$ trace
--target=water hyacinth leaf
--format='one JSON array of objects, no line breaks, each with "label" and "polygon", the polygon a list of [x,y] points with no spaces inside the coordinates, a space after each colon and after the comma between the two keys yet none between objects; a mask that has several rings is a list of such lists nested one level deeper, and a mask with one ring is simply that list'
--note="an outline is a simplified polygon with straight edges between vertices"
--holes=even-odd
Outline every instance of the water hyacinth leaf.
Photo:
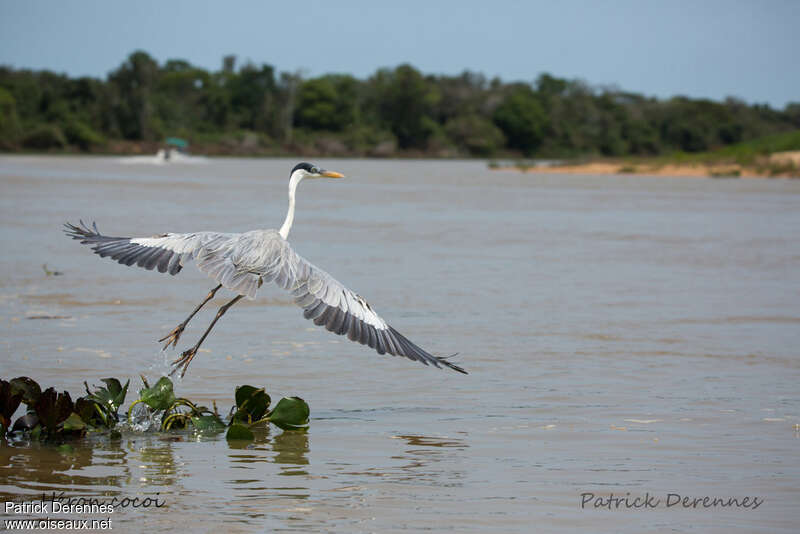
[{"label": "water hyacinth leaf", "polygon": [[270,396],[266,393],[264,388],[257,388],[247,385],[236,387],[235,395],[236,403],[238,410],[246,409],[251,415],[254,420],[260,419],[267,411],[271,402]]},{"label": "water hyacinth leaf", "polygon": [[119,397],[121,394],[124,401],[124,395],[126,394],[129,383],[129,379],[123,387],[120,381],[115,378],[111,377],[102,379],[100,380],[105,383],[108,390],[116,396]]},{"label": "water hyacinth leaf", "polygon": [[258,388],[248,385],[244,385],[236,388],[235,395],[237,410],[232,419],[234,421],[249,423],[257,421],[263,418],[268,411],[271,400],[269,396],[263,388]]},{"label": "water hyacinth leaf", "polygon": [[73,412],[67,418],[64,422],[62,427],[64,431],[71,432],[79,433],[83,433],[86,429],[86,424],[79,415]]},{"label": "water hyacinth leaf", "polygon": [[226,426],[222,420],[216,414],[205,414],[207,415],[193,416],[191,419],[192,423],[196,430],[203,432],[220,432],[225,430]]},{"label": "water hyacinth leaf", "polygon": [[86,397],[80,397],[75,402],[75,413],[79,415],[82,420],[89,425],[95,427],[102,427],[109,426],[110,422],[105,419],[100,412],[100,406],[94,399]]},{"label": "water hyacinth leaf", "polygon": [[84,421],[89,422],[96,413],[96,405],[95,401],[89,398],[85,397],[81,397],[75,400],[75,411]]},{"label": "water hyacinth leaf", "polygon": [[[106,378],[100,380],[106,384],[106,388],[98,388],[90,395],[102,406],[103,406],[112,413],[116,414],[118,410],[124,402],[129,384],[129,379],[126,383],[124,388],[116,378]],[[88,385],[87,390],[88,393]]]},{"label": "water hyacinth leaf", "polygon": [[48,432],[55,432],[59,424],[66,420],[73,411],[74,407],[69,393],[65,391],[59,394],[51,387],[44,391],[37,401],[34,407],[40,423]]},{"label": "water hyacinth leaf", "polygon": [[295,430],[304,429],[308,426],[310,411],[306,402],[302,399],[298,397],[292,397],[288,398],[282,398],[278,403],[273,411],[268,415],[269,421],[284,430]]},{"label": "water hyacinth leaf", "polygon": [[243,425],[237,424],[232,424],[228,429],[226,435],[226,439],[230,441],[240,440],[241,441],[252,441],[255,437],[253,433],[250,429]]},{"label": "water hyacinth leaf", "polygon": [[2,425],[4,429],[11,427],[11,419],[22,401],[23,396],[21,392],[15,392],[10,383],[4,380],[0,380],[0,425]]},{"label": "water hyacinth leaf", "polygon": [[244,403],[259,389],[255,387],[248,385],[240,385],[235,390],[235,400],[237,408],[241,408]]},{"label": "water hyacinth leaf", "polygon": [[33,407],[41,394],[41,389],[38,383],[31,378],[22,376],[24,377],[16,377],[9,382],[14,393],[21,393],[23,397],[22,401],[29,407]]},{"label": "water hyacinth leaf", "polygon": [[167,410],[175,402],[175,398],[172,381],[167,377],[161,377],[156,384],[148,388],[144,388],[139,391],[140,399],[154,410]]}]

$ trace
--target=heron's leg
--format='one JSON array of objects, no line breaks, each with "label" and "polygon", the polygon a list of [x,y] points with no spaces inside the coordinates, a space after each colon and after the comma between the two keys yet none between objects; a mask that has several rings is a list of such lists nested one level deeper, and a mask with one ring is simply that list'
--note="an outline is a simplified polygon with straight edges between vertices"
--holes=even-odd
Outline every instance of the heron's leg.
[{"label": "heron's leg", "polygon": [[174,367],[170,375],[174,374],[178,369],[182,367],[181,378],[185,375],[187,369],[189,364],[196,354],[200,346],[208,335],[216,323],[225,312],[237,302],[245,296],[243,295],[239,295],[221,307],[220,307],[215,317],[203,335],[194,347],[182,353],[181,357],[176,360],[172,363]]},{"label": "heron's leg", "polygon": [[188,323],[192,318],[207,302],[213,298],[215,294],[222,286],[222,284],[220,284],[212,289],[206,297],[194,310],[189,316],[166,336],[160,339],[159,342],[167,341],[162,350],[166,350],[171,343],[173,347],[175,347],[183,331]]}]

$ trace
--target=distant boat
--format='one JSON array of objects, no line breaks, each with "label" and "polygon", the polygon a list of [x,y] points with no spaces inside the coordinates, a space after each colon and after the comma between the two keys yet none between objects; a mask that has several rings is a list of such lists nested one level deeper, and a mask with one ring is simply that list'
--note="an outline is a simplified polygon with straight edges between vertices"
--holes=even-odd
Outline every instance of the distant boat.
[{"label": "distant boat", "polygon": [[186,164],[198,164],[207,163],[207,158],[200,156],[195,156],[188,154],[189,143],[184,139],[173,137],[169,137],[165,141],[166,148],[159,149],[154,156],[134,156],[121,158],[118,162],[128,164],[153,164],[160,165],[169,163]]},{"label": "distant boat", "polygon": [[173,137],[168,137],[165,141],[166,145],[177,148],[179,151],[184,152],[188,151],[189,143],[185,140],[181,138]]}]

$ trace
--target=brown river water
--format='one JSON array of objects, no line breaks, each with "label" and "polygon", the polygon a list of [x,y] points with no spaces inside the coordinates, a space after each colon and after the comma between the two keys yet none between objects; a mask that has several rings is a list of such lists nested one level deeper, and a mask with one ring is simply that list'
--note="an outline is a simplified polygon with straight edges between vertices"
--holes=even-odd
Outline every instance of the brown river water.
[{"label": "brown river water", "polygon": [[[300,531],[376,532],[426,530],[468,532],[796,532],[800,514],[800,181],[528,174],[490,170],[480,161],[316,160],[348,178],[302,182],[290,241],[298,252],[360,294],[395,328],[434,354],[454,354],[467,376],[374,352],[312,325],[281,289],[264,285],[255,301],[243,301],[222,318],[183,380],[176,380],[176,394],[228,410],[237,384],[264,385],[274,398],[299,394],[311,407],[310,429],[304,434],[271,429],[248,448],[232,448],[224,438],[125,432],[121,441],[89,438],[68,455],[49,447],[0,444],[0,492],[4,500],[32,501],[53,493],[73,497],[158,499],[161,506],[116,508],[111,518],[117,531]],[[140,387],[140,372],[152,380],[167,372],[178,351],[162,352],[157,342],[189,313],[214,284],[190,265],[175,277],[103,260],[61,233],[64,221],[94,220],[107,235],[139,236],[199,230],[237,231],[279,227],[285,215],[288,175],[296,160],[213,159],[197,164],[126,164],[118,157],[0,157],[0,377],[28,376],[76,396],[108,375],[131,380],[130,402]],[[191,346],[229,294],[220,294],[186,329],[177,350]],[[674,506],[684,497],[756,498],[759,506]],[[628,498],[630,506],[604,503],[611,495]],[[46,277],[42,264],[64,275]],[[3,519],[24,517],[3,511]]]}]

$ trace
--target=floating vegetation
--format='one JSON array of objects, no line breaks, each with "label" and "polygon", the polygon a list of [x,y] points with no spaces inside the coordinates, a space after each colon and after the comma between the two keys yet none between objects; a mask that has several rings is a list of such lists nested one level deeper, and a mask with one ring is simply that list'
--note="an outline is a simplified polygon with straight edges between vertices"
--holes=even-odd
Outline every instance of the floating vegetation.
[{"label": "floating vegetation", "polygon": [[[310,410],[307,403],[298,397],[283,398],[270,410],[271,399],[264,389],[248,385],[235,388],[235,404],[224,421],[214,404],[213,410],[182,397],[176,397],[171,379],[163,375],[152,387],[142,376],[143,388],[139,390],[139,397],[128,408],[126,418],[121,422],[119,412],[127,396],[129,380],[124,385],[116,378],[102,378],[103,386],[91,388],[84,382],[86,394],[74,401],[66,390],[59,394],[53,386],[43,391],[37,382],[28,377],[18,377],[8,381],[0,379],[0,439],[28,439],[62,444],[68,440],[82,437],[89,433],[110,432],[113,438],[124,427],[139,431],[153,430],[163,432],[191,429],[199,433],[225,433],[228,440],[241,442],[254,440],[253,427],[272,424],[286,431],[304,430],[308,427]],[[27,407],[26,413],[12,422],[12,418],[22,403]]]},{"label": "floating vegetation", "polygon": [[60,276],[64,274],[63,272],[59,271],[52,271],[48,269],[47,264],[42,264],[42,268],[46,276]]}]

